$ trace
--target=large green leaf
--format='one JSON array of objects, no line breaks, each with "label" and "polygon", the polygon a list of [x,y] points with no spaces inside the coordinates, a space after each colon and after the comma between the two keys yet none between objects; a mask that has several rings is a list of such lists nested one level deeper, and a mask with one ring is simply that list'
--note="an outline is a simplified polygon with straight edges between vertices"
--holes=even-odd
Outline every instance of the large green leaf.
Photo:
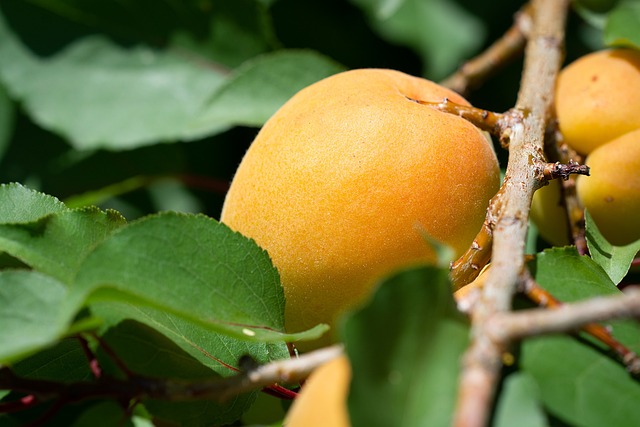
[{"label": "large green leaf", "polygon": [[74,337],[70,337],[61,339],[52,346],[46,348],[12,365],[12,371],[19,376],[35,379],[49,380],[67,383],[90,380],[94,378],[89,366],[89,362],[78,338]]},{"label": "large green leaf", "polygon": [[632,262],[636,255],[640,250],[640,240],[624,246],[615,246],[610,243],[602,236],[588,211],[585,211],[586,232],[586,236],[590,254],[593,260],[604,269],[614,283],[617,284],[625,277],[628,272]]},{"label": "large green leaf", "polygon": [[232,231],[228,227],[202,215],[190,215],[167,212],[133,222],[102,242],[87,258],[82,266],[72,290],[73,297],[67,303],[80,307],[89,297],[89,302],[110,301],[136,306],[144,306],[173,314],[217,332],[243,339],[274,341],[317,337],[327,326],[320,326],[303,335],[290,335],[283,333],[284,315],[284,296],[278,275],[267,254],[252,241]]},{"label": "large green leaf", "polygon": [[223,74],[194,60],[188,60],[174,53],[160,52],[140,47],[125,50],[100,37],[85,38],[76,42],[53,57],[44,59],[35,56],[22,45],[0,15],[0,76],[11,94],[22,102],[33,119],[42,126],[62,134],[78,149],[104,148],[125,149],[161,141],[172,141],[180,138],[187,122],[197,113],[223,80]]},{"label": "large green leaf", "polygon": [[[169,339],[184,352],[203,365],[220,375],[227,376],[232,373],[228,366],[237,368],[240,355],[251,355],[253,359],[260,363],[265,363],[272,360],[286,358],[290,355],[284,343],[272,344],[256,341],[240,340],[230,336],[214,332],[200,324],[186,320],[182,317],[156,309],[118,302],[102,302],[91,305],[92,312],[105,321],[105,326],[118,327],[124,322],[134,320],[151,327]],[[126,355],[132,352],[140,353],[123,344],[121,352]]]},{"label": "large green leaf", "polygon": [[195,137],[212,133],[218,129],[225,128],[231,125],[260,126],[283,104],[299,90],[327,76],[343,71],[344,67],[325,57],[312,51],[281,51],[258,57],[235,70],[231,77],[218,89],[198,116],[193,119],[186,132],[188,136]]},{"label": "large green leaf", "polygon": [[555,415],[571,425],[590,427],[612,426],[621,427],[635,427],[640,419],[640,386],[620,364],[603,355],[600,351],[566,336],[555,336],[527,340],[524,344],[521,364],[524,370],[535,379],[541,391],[542,400],[547,408]]},{"label": "large green leaf", "polygon": [[480,47],[484,39],[485,29],[480,20],[452,1],[446,0],[350,0],[366,12],[373,27],[381,36],[392,42],[408,46],[417,52],[422,58],[426,77],[435,80],[441,79],[451,72]]},{"label": "large green leaf", "polygon": [[352,363],[353,376],[348,403],[353,426],[429,426],[433,427],[450,425],[454,407],[461,356],[468,342],[468,325],[455,308],[446,271],[429,268],[406,271],[391,278],[380,287],[369,304],[347,319],[342,330],[348,355]]},{"label": "large green leaf", "polygon": [[16,271],[0,271],[0,340],[0,364],[14,361],[44,347],[52,344],[65,333],[71,318],[68,313],[63,307],[63,302],[67,295],[67,289],[65,285],[52,278],[33,271],[14,270]]},{"label": "large green leaf", "polygon": [[[623,365],[604,352],[602,346],[589,340],[580,341],[569,336],[553,336],[526,340],[523,345],[521,365],[524,371],[534,378],[540,389],[540,396],[547,409],[557,417],[572,425],[591,426],[614,425],[623,427],[636,425],[640,415],[640,406],[636,405],[640,397],[640,384],[630,376]],[[562,301],[574,301],[597,296],[621,294],[605,272],[588,257],[578,255],[574,248],[557,248],[540,253],[532,265],[536,280]],[[608,323],[614,336],[633,351],[638,352],[640,348],[640,327],[633,321],[617,321]]]},{"label": "large green leaf", "polygon": [[636,0],[620,0],[616,7],[609,13],[604,32],[605,44],[612,46],[622,46],[640,49],[640,3]]}]

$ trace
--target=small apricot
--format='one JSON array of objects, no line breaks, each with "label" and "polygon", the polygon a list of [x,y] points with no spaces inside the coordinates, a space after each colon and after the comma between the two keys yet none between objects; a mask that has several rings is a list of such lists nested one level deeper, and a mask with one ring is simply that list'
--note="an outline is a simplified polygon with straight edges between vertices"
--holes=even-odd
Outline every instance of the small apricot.
[{"label": "small apricot", "polygon": [[586,164],[591,168],[591,175],[577,177],[577,193],[584,206],[589,212],[603,236],[614,245],[626,245],[640,238],[640,129],[623,135],[594,150],[586,159]]},{"label": "small apricot", "polygon": [[619,48],[595,52],[581,57],[563,69],[558,78],[555,104],[560,129],[566,143],[583,155],[587,155],[599,146],[615,138],[640,127],[640,54],[639,50]]},{"label": "small apricot", "polygon": [[340,356],[317,368],[306,381],[300,393],[289,410],[284,422],[284,427],[323,427],[327,426],[336,427],[349,427],[350,423],[347,406],[347,399],[351,377],[351,368],[347,356]]},{"label": "small apricot", "polygon": [[[296,332],[323,323],[334,325],[340,315],[363,301],[381,278],[398,269],[436,261],[436,254],[424,237],[424,233],[453,248],[458,255],[470,246],[484,219],[488,202],[499,187],[499,167],[493,147],[484,133],[464,119],[421,104],[415,100],[441,102],[445,97],[456,103],[469,104],[459,95],[430,81],[392,70],[360,69],[337,74],[305,88],[288,101],[262,128],[238,168],[223,206],[221,221],[233,229],[253,239],[268,252],[279,271],[286,298],[285,319],[287,331]],[[308,345],[302,344],[304,350],[329,343],[335,335]]]},{"label": "small apricot", "polygon": [[558,180],[551,180],[547,186],[540,188],[534,193],[530,213],[530,218],[537,227],[539,235],[546,241],[557,246],[569,245],[569,231],[567,223],[567,217],[562,199],[561,185]]}]

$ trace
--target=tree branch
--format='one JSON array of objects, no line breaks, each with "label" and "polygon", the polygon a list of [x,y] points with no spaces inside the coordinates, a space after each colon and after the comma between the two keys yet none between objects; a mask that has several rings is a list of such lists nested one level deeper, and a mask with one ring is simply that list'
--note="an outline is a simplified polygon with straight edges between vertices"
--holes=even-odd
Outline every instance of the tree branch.
[{"label": "tree branch", "polygon": [[[575,331],[596,322],[625,318],[640,318],[640,287],[630,287],[621,295],[606,297],[597,297],[585,301],[568,304],[562,304],[553,309],[533,309],[507,313],[498,313],[490,318],[486,327],[487,333],[492,335],[493,341],[506,343],[537,335]],[[640,361],[635,353],[627,351],[622,357],[627,369],[634,374],[640,373]]]},{"label": "tree branch", "polygon": [[519,56],[522,52],[525,45],[526,35],[530,32],[531,26],[531,5],[527,5],[516,14],[513,25],[501,38],[496,41],[486,50],[476,57],[462,65],[454,74],[441,82],[442,85],[451,89],[459,93],[464,94],[470,89],[478,86],[497,71],[502,66]]},{"label": "tree branch", "polygon": [[479,427],[487,424],[501,366],[501,356],[509,343],[495,341],[487,327],[488,321],[494,314],[510,311],[512,298],[524,268],[524,249],[530,206],[533,194],[543,178],[542,171],[544,167],[543,143],[557,75],[562,61],[562,49],[568,0],[539,0],[533,2],[533,22],[531,35],[527,43],[522,83],[515,108],[525,114],[521,122],[514,121],[503,137],[509,140],[509,158],[503,187],[492,203],[488,215],[496,218],[493,233],[493,259],[481,297],[472,312],[472,341],[464,356],[454,425],[458,427]]},{"label": "tree branch", "polygon": [[8,367],[0,368],[0,388],[29,394],[28,400],[22,399],[15,402],[8,402],[0,407],[0,412],[13,412],[30,407],[35,403],[33,396],[38,396],[37,404],[48,400],[56,400],[67,403],[108,397],[127,400],[151,398],[172,401],[199,400],[209,399],[219,401],[223,401],[243,393],[258,390],[279,383],[295,383],[304,379],[317,367],[341,355],[343,351],[341,346],[337,345],[301,355],[297,358],[281,360],[250,368],[246,371],[234,376],[218,379],[195,381],[186,381],[145,377],[133,374],[123,380],[103,376],[93,381],[69,383],[26,378],[15,375]]}]

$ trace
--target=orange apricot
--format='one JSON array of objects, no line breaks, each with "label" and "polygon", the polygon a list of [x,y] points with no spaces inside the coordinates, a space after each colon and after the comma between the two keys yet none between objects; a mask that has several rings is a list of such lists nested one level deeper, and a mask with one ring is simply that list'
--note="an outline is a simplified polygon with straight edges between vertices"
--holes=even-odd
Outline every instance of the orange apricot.
[{"label": "orange apricot", "polygon": [[[429,81],[392,70],[362,69],[337,74],[305,88],[288,101],[262,128],[240,164],[227,195],[221,215],[222,222],[254,240],[269,253],[280,274],[286,298],[285,319],[287,331],[296,332],[323,323],[334,325],[339,315],[364,301],[381,278],[400,268],[435,262],[436,254],[424,238],[424,233],[452,247],[458,255],[470,246],[484,219],[488,201],[499,188],[499,167],[493,147],[484,133],[462,118],[438,111],[414,100],[441,102],[445,97],[454,102],[469,105],[460,95]],[[301,348],[307,349],[326,344],[335,339],[333,335]]]},{"label": "orange apricot", "polygon": [[306,381],[300,393],[289,410],[284,422],[285,427],[323,427],[327,426],[336,427],[350,427],[347,405],[347,399],[351,377],[351,368],[347,356],[340,356],[317,368]]},{"label": "orange apricot", "polygon": [[623,135],[594,150],[586,159],[586,164],[591,168],[591,176],[578,176],[577,185],[577,192],[580,199],[592,217],[603,236],[614,245],[626,245],[640,238],[640,129]]},{"label": "orange apricot", "polygon": [[640,51],[632,49],[612,49],[595,52],[584,56],[569,65],[560,73],[557,84],[555,105],[560,129],[567,144],[583,155],[587,155],[599,146],[634,129],[640,128],[640,55]]}]

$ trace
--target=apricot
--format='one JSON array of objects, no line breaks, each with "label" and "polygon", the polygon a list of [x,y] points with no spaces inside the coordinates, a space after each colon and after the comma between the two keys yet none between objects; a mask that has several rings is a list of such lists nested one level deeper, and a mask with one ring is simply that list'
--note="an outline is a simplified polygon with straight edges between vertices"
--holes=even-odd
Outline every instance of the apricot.
[{"label": "apricot", "polygon": [[347,399],[351,377],[351,368],[347,356],[340,356],[319,367],[313,372],[305,383],[300,393],[290,408],[284,422],[284,427],[322,427],[326,426],[337,427],[350,427],[347,405]]},{"label": "apricot", "polygon": [[594,150],[586,159],[586,164],[591,168],[591,176],[586,177],[580,176],[577,180],[577,193],[584,206],[588,210],[603,236],[614,245],[626,245],[640,238],[640,128],[623,135]]},{"label": "apricot", "polygon": [[560,73],[557,84],[555,105],[560,129],[567,144],[583,155],[587,155],[599,146],[634,129],[640,128],[640,55],[640,51],[629,49],[612,49],[595,52],[584,56],[569,65]]},{"label": "apricot", "polygon": [[[469,105],[460,95],[429,81],[392,70],[360,69],[334,75],[301,90],[267,121],[245,155],[234,177],[222,210],[221,221],[233,229],[253,239],[268,252],[280,273],[286,299],[285,320],[287,331],[296,332],[323,323],[334,325],[340,315],[363,301],[381,278],[397,269],[436,261],[436,254],[424,237],[424,233],[452,247],[460,255],[472,242],[483,221],[488,201],[499,188],[499,167],[493,147],[486,135],[464,119],[421,104],[414,100],[439,102],[448,97],[453,102]],[[308,349],[328,344],[335,336],[301,347]]]},{"label": "apricot", "polygon": [[530,214],[531,219],[537,227],[539,235],[546,241],[557,246],[569,245],[569,230],[565,210],[562,199],[561,185],[558,180],[552,180],[548,185],[537,190],[534,194],[531,207]]}]

